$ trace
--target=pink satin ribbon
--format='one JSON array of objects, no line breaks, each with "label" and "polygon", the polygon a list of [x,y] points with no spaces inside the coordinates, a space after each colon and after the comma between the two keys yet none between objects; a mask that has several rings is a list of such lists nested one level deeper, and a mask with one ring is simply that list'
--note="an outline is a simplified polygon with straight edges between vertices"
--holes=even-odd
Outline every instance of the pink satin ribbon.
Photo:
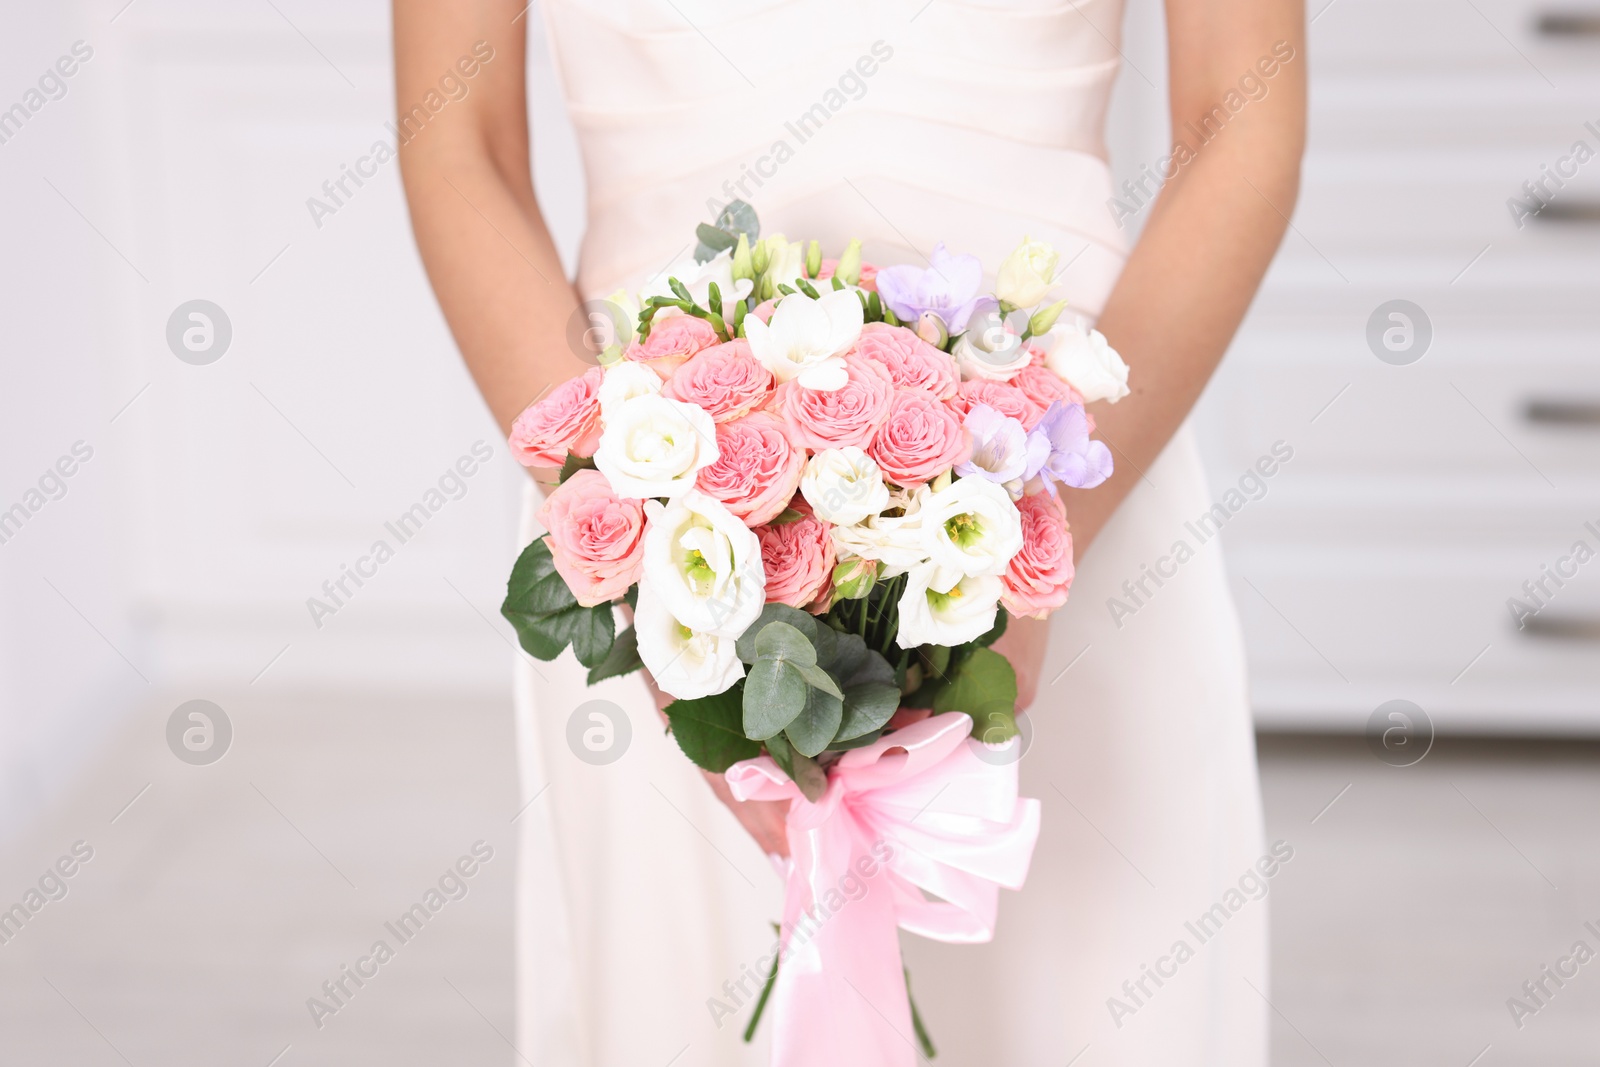
[{"label": "pink satin ribbon", "polygon": [[944,713],[905,727],[869,746],[849,751],[831,768],[826,794],[814,805],[769,757],[741,761],[725,773],[732,792],[739,799],[794,800],[786,821],[791,852],[781,937],[782,962],[771,1000],[773,1067],[914,1067],[917,1057],[896,927],[946,942],[982,943],[993,937],[999,888],[1021,888],[1039,829],[1039,801],[1018,797],[1016,763],[996,764],[977,758],[969,744],[971,721],[964,713]]}]

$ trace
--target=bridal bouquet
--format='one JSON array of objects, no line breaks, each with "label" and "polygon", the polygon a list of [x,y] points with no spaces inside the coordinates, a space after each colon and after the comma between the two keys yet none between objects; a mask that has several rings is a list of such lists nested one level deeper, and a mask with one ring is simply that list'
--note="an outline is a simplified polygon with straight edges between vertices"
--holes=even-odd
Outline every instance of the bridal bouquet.
[{"label": "bridal bouquet", "polygon": [[[682,752],[744,799],[793,799],[787,824],[793,857],[780,936],[766,969],[775,1012],[776,1064],[913,1063],[912,1031],[932,1055],[905,986],[895,929],[973,943],[992,937],[999,888],[1022,885],[1038,826],[1038,802],[1018,798],[1013,754],[1017,684],[1012,666],[992,648],[1012,616],[1043,617],[1066,602],[1074,571],[1071,535],[1058,487],[1090,488],[1108,478],[1113,464],[1084,403],[1126,396],[1127,368],[1101,335],[1064,316],[1066,300],[1049,302],[1058,255],[1046,244],[1026,239],[1000,266],[991,290],[978,259],[936,247],[927,266],[863,264],[858,240],[827,260],[818,245],[760,236],[753,210],[737,201],[699,232],[697,254],[632,294],[617,293],[602,304],[612,330],[595,367],[548,392],[517,417],[509,443],[523,464],[562,470],[538,517],[547,531],[517,559],[503,610],[529,654],[548,661],[570,648],[593,682],[644,668],[673,701],[664,712]],[[632,627],[616,631],[617,605],[632,608]],[[714,1019],[743,1005],[711,1001]]]}]

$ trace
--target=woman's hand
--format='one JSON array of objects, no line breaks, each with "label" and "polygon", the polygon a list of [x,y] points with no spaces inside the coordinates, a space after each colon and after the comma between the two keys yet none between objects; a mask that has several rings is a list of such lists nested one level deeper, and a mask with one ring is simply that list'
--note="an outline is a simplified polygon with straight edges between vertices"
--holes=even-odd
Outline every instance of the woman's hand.
[{"label": "woman's hand", "polygon": [[[786,833],[786,819],[791,801],[741,801],[734,798],[724,776],[707,771],[702,772],[710,788],[752,837],[764,853],[787,858],[790,854]],[[642,671],[659,712],[663,710],[674,699],[658,689],[648,671]]]}]

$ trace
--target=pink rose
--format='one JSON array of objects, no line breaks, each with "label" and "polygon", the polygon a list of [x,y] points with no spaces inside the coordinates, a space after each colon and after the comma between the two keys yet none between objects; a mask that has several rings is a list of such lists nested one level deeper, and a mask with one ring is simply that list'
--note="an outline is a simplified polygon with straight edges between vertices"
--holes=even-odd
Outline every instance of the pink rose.
[{"label": "pink rose", "polygon": [[662,391],[666,397],[692,404],[703,409],[718,423],[732,421],[766,405],[774,390],[774,376],[752,356],[747,341],[736,339],[704,350],[689,359],[667,381]]},{"label": "pink rose", "polygon": [[581,605],[590,607],[619,599],[641,577],[645,515],[642,501],[615,497],[605,476],[596,470],[580,470],[555,489],[539,508],[536,519],[548,530],[547,540],[555,568]]},{"label": "pink rose", "polygon": [[926,389],[941,400],[948,400],[955,396],[959,383],[959,374],[952,357],[923,340],[907,328],[878,323],[865,325],[852,351],[876,360],[886,367],[895,384],[900,387]]},{"label": "pink rose", "polygon": [[1052,494],[1042,492],[1024,497],[1016,503],[1021,516],[1023,547],[1012,560],[1002,580],[1003,590],[1001,602],[1012,616],[1042,618],[1066,602],[1074,575],[1073,544],[1063,505]]},{"label": "pink rose", "polygon": [[511,451],[524,466],[560,467],[569,454],[581,457],[591,456],[598,446],[601,428],[598,392],[604,373],[600,367],[593,367],[580,376],[558,385],[545,396],[529,405],[515,420],[508,439]]},{"label": "pink rose", "polygon": [[649,336],[644,340],[631,343],[625,353],[627,359],[644,362],[651,367],[665,380],[691,356],[718,343],[720,339],[708,321],[686,314],[668,316],[658,315],[652,322]]},{"label": "pink rose", "polygon": [[798,441],[811,450],[853,446],[865,448],[887,417],[894,388],[889,372],[883,364],[863,356],[850,355],[845,358],[847,381],[840,389],[829,391],[805,389],[795,379],[778,386],[774,407],[792,427]]},{"label": "pink rose", "polygon": [[959,383],[957,394],[950,402],[951,407],[964,419],[973,406],[981,404],[989,406],[1001,414],[1018,420],[1027,429],[1031,429],[1041,418],[1045,409],[1034,403],[1022,389],[1012,383],[981,379],[973,379]]},{"label": "pink rose", "polygon": [[[1034,423],[1025,423],[1025,428],[1031,429],[1053,402],[1084,406],[1084,398],[1058,376],[1043,366],[1030,365],[1019,372],[1010,380],[1010,384],[1020,389],[1039,410],[1039,415],[1035,417]],[[1094,431],[1093,416],[1086,413],[1090,433]]]},{"label": "pink rose", "polygon": [[766,580],[766,600],[803,609],[817,600],[827,591],[835,561],[835,552],[831,536],[831,525],[814,516],[803,498],[796,496],[791,506],[802,513],[803,518],[781,525],[764,525],[756,528]]},{"label": "pink rose", "polygon": [[971,457],[970,439],[962,424],[962,416],[925,390],[904,389],[894,392],[888,417],[866,452],[878,464],[887,480],[904,488],[918,486]]},{"label": "pink rose", "polygon": [[785,423],[769,412],[754,412],[739,419],[716,426],[717,462],[698,471],[697,488],[723,503],[732,514],[749,526],[758,526],[781,514],[797,490],[807,457],[803,449],[796,446]]}]

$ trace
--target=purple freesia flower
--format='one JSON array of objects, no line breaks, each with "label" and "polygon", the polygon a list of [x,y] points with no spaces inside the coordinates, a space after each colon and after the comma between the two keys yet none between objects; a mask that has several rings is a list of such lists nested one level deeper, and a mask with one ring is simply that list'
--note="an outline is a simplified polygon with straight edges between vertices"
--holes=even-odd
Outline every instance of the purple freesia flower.
[{"label": "purple freesia flower", "polygon": [[904,322],[913,323],[923,312],[932,312],[942,320],[951,334],[961,333],[978,302],[983,273],[981,261],[974,255],[951,255],[942,242],[933,247],[930,268],[925,270],[911,265],[899,265],[880,270],[875,280],[880,299]]},{"label": "purple freesia flower", "polygon": [[964,477],[976,476],[1001,484],[1021,480],[1029,475],[1029,468],[1041,466],[1048,453],[1048,443],[1043,440],[1033,441],[1017,419],[1007,416],[984,404],[975,404],[964,418],[964,426],[971,435],[973,445],[971,459],[956,466],[955,471]]},{"label": "purple freesia flower", "polygon": [[1038,466],[1026,472],[1029,477],[1036,473],[1043,475],[1046,487],[1055,495],[1055,482],[1074,488],[1091,488],[1104,482],[1112,473],[1113,463],[1110,451],[1103,442],[1092,440],[1089,436],[1086,413],[1082,405],[1054,401],[1029,435],[1030,447],[1036,439],[1044,442],[1043,457]]}]

